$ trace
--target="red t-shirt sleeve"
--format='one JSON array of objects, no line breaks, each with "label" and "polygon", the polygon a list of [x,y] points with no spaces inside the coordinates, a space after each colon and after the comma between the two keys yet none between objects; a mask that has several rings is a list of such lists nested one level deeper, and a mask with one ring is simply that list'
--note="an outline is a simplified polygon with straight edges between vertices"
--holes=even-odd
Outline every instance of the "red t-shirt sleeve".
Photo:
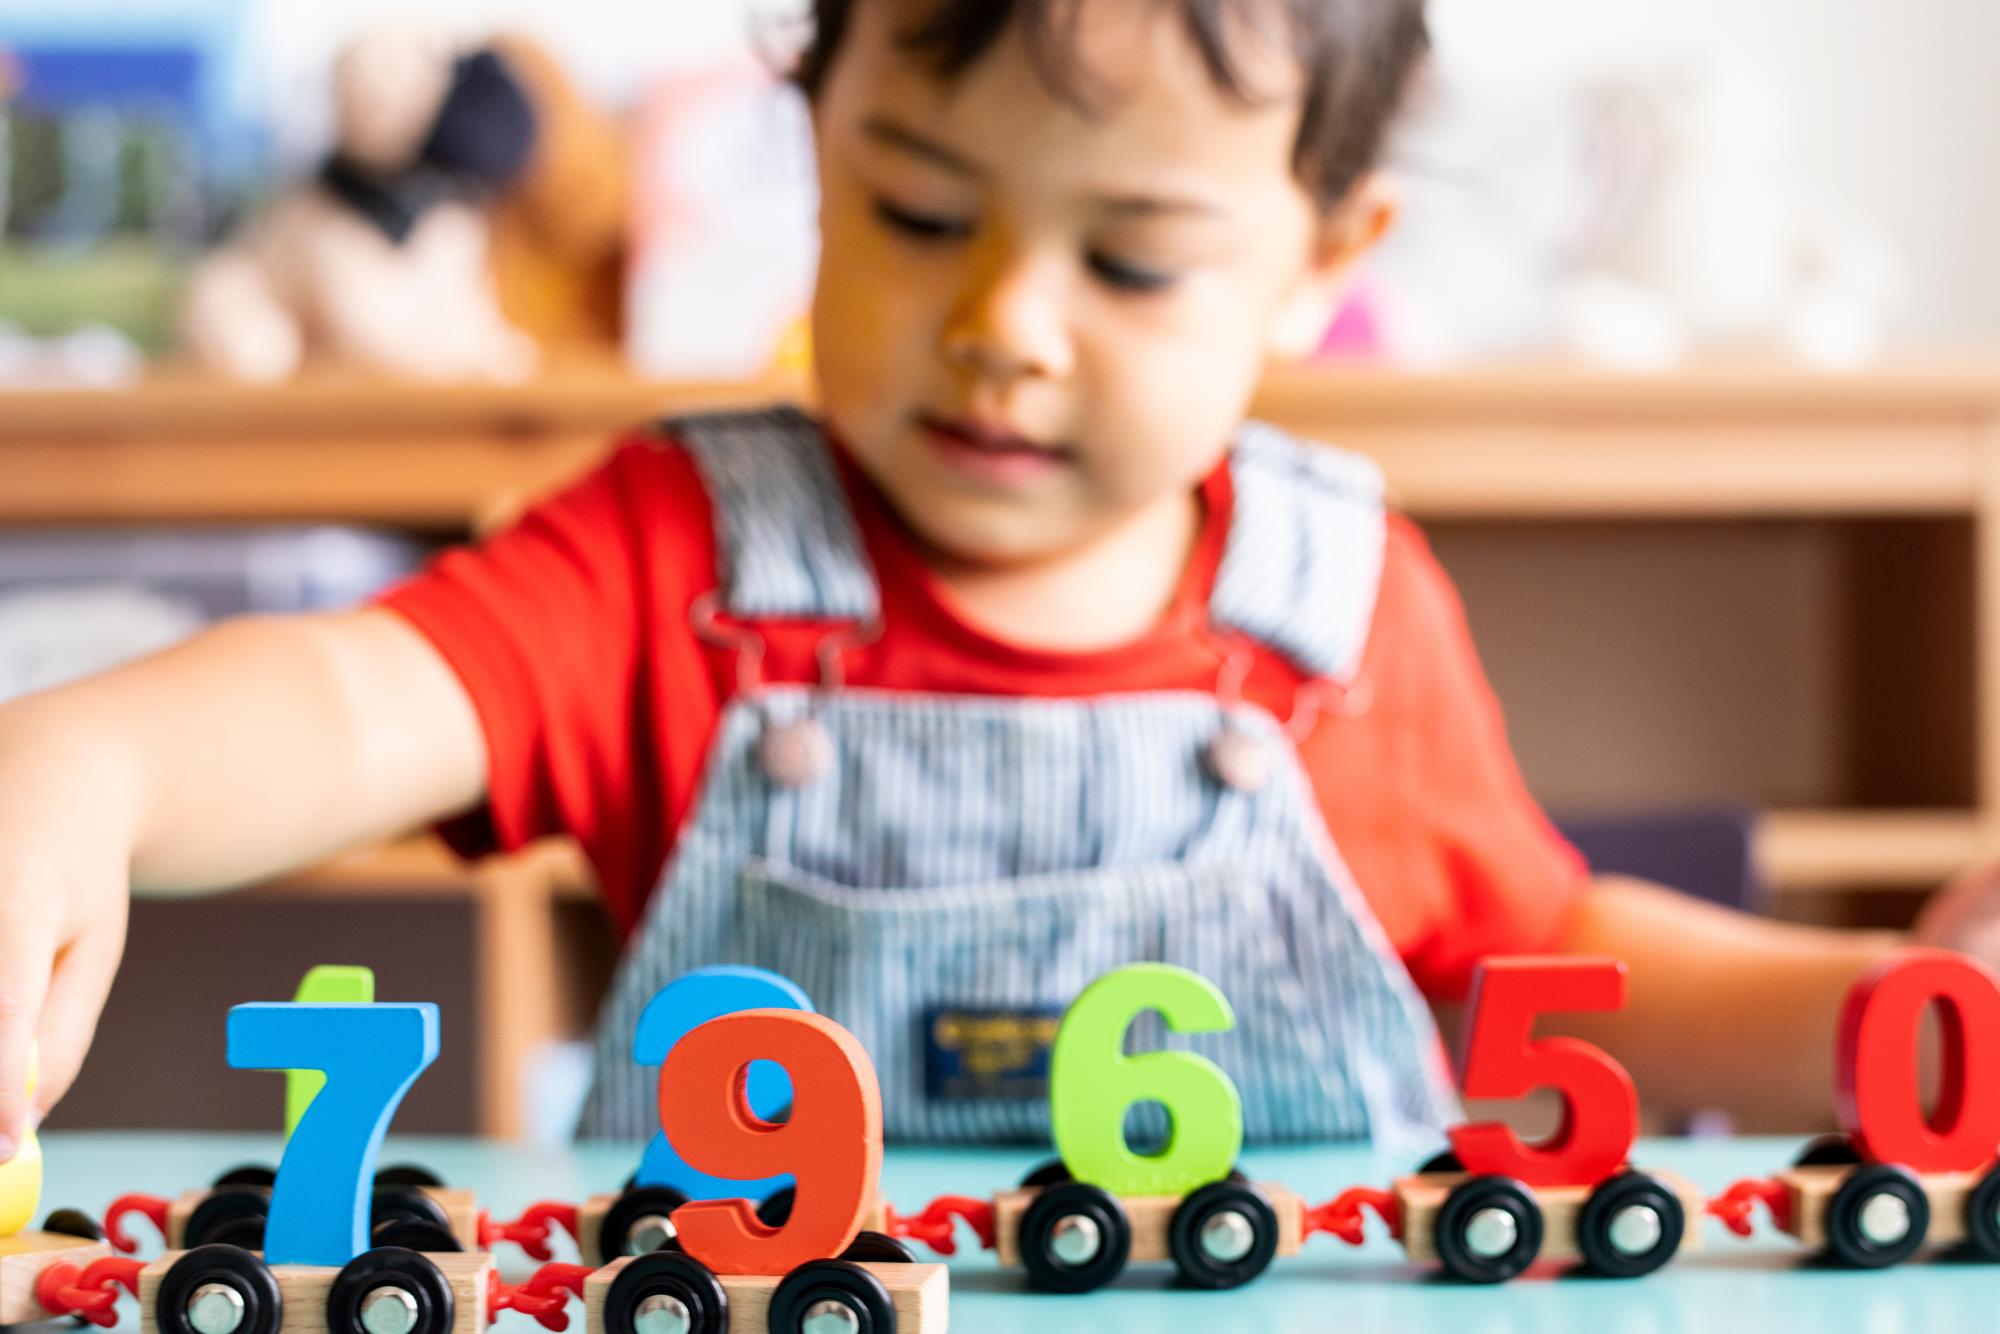
[{"label": "red t-shirt sleeve", "polygon": [[[1425,994],[1451,1000],[1464,994],[1473,965],[1486,954],[1546,951],[1558,945],[1570,911],[1589,883],[1583,858],[1561,838],[1528,791],[1507,740],[1501,709],[1481,668],[1458,594],[1414,523],[1392,515],[1377,611],[1363,665],[1375,698],[1349,739],[1373,797],[1328,801],[1325,810],[1344,854]],[[1333,789],[1353,794],[1352,782]]]},{"label": "red t-shirt sleeve", "polygon": [[[629,927],[657,873],[676,817],[664,796],[678,734],[697,750],[707,743],[714,693],[686,612],[699,590],[714,586],[708,503],[685,452],[646,439],[626,441],[604,464],[477,545],[446,552],[421,574],[384,594],[381,602],[413,623],[447,659],[472,699],[488,749],[488,797],[483,809],[449,824],[442,832],[463,855],[512,850],[543,836],[563,834],[578,838],[597,870],[613,917]],[[656,698],[662,678],[677,682],[680,718],[663,717]]]}]

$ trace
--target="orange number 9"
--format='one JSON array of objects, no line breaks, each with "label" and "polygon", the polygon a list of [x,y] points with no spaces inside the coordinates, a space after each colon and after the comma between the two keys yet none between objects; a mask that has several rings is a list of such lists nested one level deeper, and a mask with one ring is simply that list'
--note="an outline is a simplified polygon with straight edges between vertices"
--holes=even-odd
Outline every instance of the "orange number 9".
[{"label": "orange number 9", "polygon": [[[685,1204],[673,1216],[684,1251],[718,1274],[779,1276],[809,1261],[837,1257],[856,1237],[874,1197],[882,1159],[881,1105],[877,1077],[864,1049],[851,1033],[825,1016],[792,1010],[752,1010],[717,1018],[689,1032],[668,1054],[661,1069],[659,1107],[662,1128],[676,1152],[695,1170],[731,1180],[758,1180],[787,1173],[796,1179],[796,1197],[789,1220],[777,1228],[762,1223],[746,1200],[720,1200]],[[747,1071],[755,1061],[771,1061],[786,1070],[795,1092],[790,1118],[781,1124],[755,1117],[746,1093]]]}]

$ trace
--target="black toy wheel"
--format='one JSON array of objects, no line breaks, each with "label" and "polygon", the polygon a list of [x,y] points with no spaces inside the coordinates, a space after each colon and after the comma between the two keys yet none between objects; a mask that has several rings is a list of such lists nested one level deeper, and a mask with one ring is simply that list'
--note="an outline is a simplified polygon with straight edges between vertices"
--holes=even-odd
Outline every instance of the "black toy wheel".
[{"label": "black toy wheel", "polygon": [[1463,1164],[1454,1151],[1448,1149],[1432,1155],[1417,1168],[1417,1175],[1460,1174],[1464,1172]]},{"label": "black toy wheel", "polygon": [[1031,1286],[1047,1292],[1080,1293],[1095,1290],[1114,1280],[1127,1263],[1131,1242],[1130,1222],[1119,1202],[1100,1188],[1073,1181],[1048,1188],[1029,1203],[1019,1223],[1017,1243]]},{"label": "black toy wheel", "polygon": [[1065,1164],[1059,1159],[1054,1159],[1039,1164],[1021,1179],[1020,1189],[1045,1189],[1052,1186],[1069,1182],[1073,1179]]},{"label": "black toy wheel", "polygon": [[663,1187],[637,1187],[620,1195],[605,1213],[600,1230],[596,1264],[607,1264],[622,1257],[664,1250],[677,1244],[671,1220],[672,1213],[688,1201],[679,1191]]},{"label": "black toy wheel", "polygon": [[917,1257],[902,1241],[878,1232],[864,1230],[859,1233],[837,1258],[847,1262],[902,1263],[916,1263]]},{"label": "black toy wheel", "polygon": [[1195,1287],[1214,1290],[1234,1288],[1254,1280],[1264,1272],[1275,1255],[1280,1232],[1275,1211],[1262,1192],[1247,1183],[1226,1180],[1203,1187],[1183,1199],[1171,1219],[1168,1236],[1169,1251],[1183,1281]]},{"label": "black toy wheel", "polygon": [[773,1295],[767,1318],[769,1334],[806,1334],[809,1319],[820,1325],[826,1316],[844,1313],[849,1319],[841,1322],[853,1334],[892,1334],[898,1327],[893,1303],[881,1280],[866,1270],[842,1260],[825,1260],[806,1263],[785,1276]]},{"label": "black toy wheel", "polygon": [[175,1261],[161,1280],[154,1302],[155,1327],[163,1334],[201,1334],[205,1331],[227,1330],[229,1334],[276,1334],[283,1322],[282,1296],[275,1275],[259,1257],[233,1245],[204,1245],[188,1251]]},{"label": "black toy wheel", "polygon": [[403,1186],[377,1186],[373,1192],[370,1210],[370,1228],[389,1221],[427,1222],[449,1231],[451,1221],[440,1204],[431,1196],[420,1189]]},{"label": "black toy wheel", "polygon": [[1913,1175],[1901,1167],[1877,1164],[1858,1168],[1840,1187],[1826,1207],[1825,1226],[1828,1256],[1853,1268],[1875,1269],[1892,1266],[1907,1260],[1922,1245],[1929,1226],[1929,1199]]},{"label": "black toy wheel", "polygon": [[1966,1199],[1964,1223],[1967,1249],[1974,1255],[1985,1260],[2000,1260],[2000,1167],[1995,1167],[1984,1176]]},{"label": "black toy wheel", "polygon": [[336,1274],[326,1298],[326,1322],[328,1334],[369,1334],[377,1328],[401,1329],[410,1334],[449,1334],[455,1317],[455,1299],[449,1283],[434,1262],[412,1250],[391,1246],[371,1249],[354,1258]]},{"label": "black toy wheel", "polygon": [[1525,1185],[1508,1177],[1487,1176],[1470,1178],[1452,1189],[1434,1220],[1434,1245],[1445,1270],[1453,1277],[1469,1283],[1495,1283],[1510,1280],[1525,1270],[1537,1258],[1543,1241],[1544,1225],[1541,1209]]},{"label": "black toy wheel", "polygon": [[1685,1209],[1676,1195],[1663,1182],[1641,1173],[1628,1171],[1601,1183],[1585,1202],[1576,1221],[1577,1244],[1590,1271],[1613,1278],[1636,1278],[1659,1269],[1677,1253],[1685,1233]]},{"label": "black toy wheel", "polygon": [[242,1186],[257,1187],[268,1190],[274,1187],[276,1179],[276,1169],[262,1164],[245,1164],[232,1169],[217,1177],[212,1183],[211,1189]]},{"label": "black toy wheel", "polygon": [[417,1162],[394,1162],[376,1173],[376,1191],[385,1186],[407,1186],[413,1190],[444,1190],[444,1178]]},{"label": "black toy wheel", "polygon": [[655,1252],[636,1257],[619,1272],[606,1295],[603,1318],[603,1334],[638,1334],[640,1317],[660,1312],[683,1318],[687,1334],[725,1334],[729,1324],[728,1298],[723,1286],[714,1274],[692,1258],[679,1253]]},{"label": "black toy wheel", "polygon": [[761,1222],[772,1227],[782,1226],[789,1221],[796,1198],[795,1188],[788,1186],[777,1189],[758,1204],[756,1211]]},{"label": "black toy wheel", "polygon": [[1805,1145],[1794,1159],[1793,1167],[1838,1166],[1859,1166],[1863,1160],[1850,1138],[1843,1134],[1826,1134],[1814,1138]]},{"label": "black toy wheel", "polygon": [[270,1199],[268,1191],[252,1186],[230,1186],[214,1190],[193,1209],[184,1228],[183,1245],[191,1249],[214,1244],[236,1245],[251,1250],[261,1250],[264,1226],[269,1213]]},{"label": "black toy wheel", "polygon": [[63,1208],[52,1211],[43,1223],[42,1232],[73,1237],[94,1241],[104,1241],[104,1233],[99,1223],[81,1210],[70,1208]]},{"label": "black toy wheel", "polygon": [[393,1186],[436,1189],[445,1187],[445,1182],[427,1168],[413,1164],[395,1164],[377,1171],[374,1178],[374,1187],[379,1188]]},{"label": "black toy wheel", "polygon": [[387,1218],[372,1226],[369,1243],[373,1247],[396,1247],[423,1253],[455,1253],[464,1251],[463,1243],[453,1232],[429,1221],[400,1218]]}]

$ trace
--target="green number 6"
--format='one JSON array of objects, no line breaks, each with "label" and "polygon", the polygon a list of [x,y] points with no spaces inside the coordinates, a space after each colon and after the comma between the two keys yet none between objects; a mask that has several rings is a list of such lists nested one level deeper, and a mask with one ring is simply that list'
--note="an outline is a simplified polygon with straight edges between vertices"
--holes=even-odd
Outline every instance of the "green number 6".
[{"label": "green number 6", "polygon": [[[1232,1008],[1218,987],[1188,969],[1147,962],[1112,971],[1089,986],[1066,1011],[1050,1057],[1051,1120],[1056,1147],[1072,1177],[1118,1196],[1183,1195],[1228,1175],[1244,1139],[1241,1100],[1233,1081],[1209,1059],[1185,1051],[1159,1051],[1130,1056],[1124,1054],[1124,1037],[1134,1018],[1146,1011],[1159,1011],[1170,1031],[1181,1033],[1223,1032],[1235,1026]],[[1167,1146],[1157,1156],[1136,1154],[1125,1140],[1124,1121],[1129,1107],[1144,1100],[1162,1103],[1170,1118]]]}]

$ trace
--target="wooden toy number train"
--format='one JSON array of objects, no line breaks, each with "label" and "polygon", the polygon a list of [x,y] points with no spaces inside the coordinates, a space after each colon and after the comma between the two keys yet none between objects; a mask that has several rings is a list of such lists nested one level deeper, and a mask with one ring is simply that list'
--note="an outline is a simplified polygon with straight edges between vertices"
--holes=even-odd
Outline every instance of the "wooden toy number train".
[{"label": "wooden toy number train", "polygon": [[[907,1239],[953,1255],[960,1222],[1039,1290],[1074,1293],[1103,1287],[1135,1261],[1170,1261],[1186,1285],[1219,1290],[1247,1283],[1320,1232],[1359,1246],[1367,1213],[1376,1214],[1409,1256],[1471,1283],[1505,1282],[1539,1261],[1568,1262],[1607,1277],[1635,1278],[1655,1271],[1696,1241],[1693,1223],[1711,1214],[1745,1237],[1759,1201],[1777,1226],[1838,1263],[1867,1269],[1897,1264],[1928,1243],[1964,1243],[1976,1256],[2000,1261],[2000,1062],[1972,1055],[2000,1046],[2000,978],[1979,962],[1939,951],[1907,950],[1883,960],[1848,996],[1838,1034],[1836,1104],[1845,1134],[1814,1142],[1788,1170],[1707,1197],[1675,1173],[1630,1164],[1640,1116],[1633,1083],[1610,1054],[1579,1040],[1534,1036],[1538,1017],[1623,1007],[1625,966],[1611,959],[1513,958],[1487,960],[1475,980],[1459,1077],[1467,1097],[1509,1100],[1552,1089],[1563,1103],[1559,1129],[1532,1145],[1501,1124],[1464,1124],[1450,1131],[1450,1148],[1384,1189],[1357,1187],[1315,1207],[1281,1184],[1249,1181],[1234,1169],[1243,1134],[1238,1093],[1219,1067],[1188,1051],[1125,1052],[1126,1029],[1140,1012],[1156,1011],[1176,1033],[1225,1031],[1233,1022],[1227,1000],[1203,978],[1167,965],[1134,965],[1093,983],[1065,1014],[1050,1059],[1051,1122],[1060,1158],[992,1197],[943,1196],[913,1216],[874,1202],[866,1210],[872,1253],[907,1261]],[[575,1233],[590,1266],[547,1266],[541,1286],[599,1293],[650,1251],[677,1244],[698,1255],[713,1217],[729,1216],[764,1236],[828,1184],[808,1177],[765,1201],[758,1221],[744,1204],[683,1203],[698,1196],[641,1171],[623,1194],[578,1205],[540,1204],[531,1216]],[[795,1171],[803,1159],[729,1159],[733,1139],[709,1143],[702,1126],[754,1115],[745,1103],[714,1104],[717,1069],[678,1060],[674,1047],[661,1073],[662,1154],[677,1149],[710,1170]],[[1159,1153],[1138,1154],[1124,1140],[1126,1111],[1144,1100],[1166,1105],[1173,1135]],[[1925,1114],[1916,1060],[1919,1024],[1933,1006],[1942,1019],[1938,1104]],[[644,1334],[605,1292],[591,1298],[592,1334]],[[819,1096],[812,1080],[794,1070],[795,1119]],[[815,1173],[855,1147],[830,1137],[810,1161]],[[722,1189],[753,1198],[762,1193],[737,1180]],[[841,1181],[873,1178],[873,1160]],[[738,1075],[752,1047],[728,1054]],[[702,1240],[687,1248],[689,1222]]]},{"label": "wooden toy number train", "polygon": [[[230,1015],[230,1064],[325,1072],[269,1184],[255,1232],[224,1218],[221,1234],[149,1262],[105,1255],[101,1239],[43,1234],[0,1252],[8,1289],[33,1292],[14,1320],[71,1314],[108,1327],[118,1289],[139,1295],[146,1334],[477,1334],[509,1308],[562,1331],[571,1298],[583,1298],[591,1334],[888,1334],[942,1334],[948,1323],[945,1269],[915,1262],[909,1239],[950,1256],[961,1221],[1040,1290],[1074,1293],[1103,1287],[1134,1261],[1170,1261],[1187,1285],[1220,1290],[1247,1283],[1321,1231],[1358,1246],[1371,1211],[1410,1254],[1468,1282],[1503,1282],[1540,1260],[1577,1262],[1602,1275],[1632,1279],[1658,1269],[1694,1240],[1689,1222],[1711,1213],[1744,1236],[1760,1200],[1779,1227],[1851,1267],[1891,1266],[1932,1240],[2000,1258],[2000,1065],[1971,1055],[2000,1043],[2000,977],[1979,963],[1940,951],[1910,950],[1886,959],[1859,982],[1844,1007],[1838,1039],[1837,1107],[1847,1134],[1816,1143],[1789,1170],[1706,1197],[1674,1174],[1630,1165],[1639,1112],[1631,1079],[1605,1051],[1574,1039],[1534,1037],[1538,1016],[1621,1008],[1626,970],[1613,959],[1490,959],[1476,977],[1460,1077],[1468,1097],[1509,1099],[1552,1088],[1564,1106],[1558,1131],[1532,1146],[1498,1123],[1453,1128],[1450,1149],[1385,1189],[1357,1187],[1318,1207],[1277,1183],[1252,1183],[1234,1170],[1243,1135],[1239,1093],[1218,1066],[1189,1051],[1126,1052],[1131,1021],[1156,1011],[1176,1033],[1221,1032],[1234,1024],[1227,1000],[1205,979],[1168,965],[1138,964],[1098,979],[1065,1014],[1050,1057],[1051,1121],[1060,1158],[993,1197],[945,1196],[906,1216],[880,1201],[881,1105],[874,1070],[857,1040],[780,979],[742,969],[700,970],[667,987],[642,1022],[634,1056],[660,1062],[659,1136],[622,1194],[576,1205],[541,1203],[506,1225],[480,1218],[468,1239],[435,1221],[371,1217],[380,1144],[397,1104],[437,1051],[436,1007],[365,1003],[238,1006]],[[574,1234],[588,1264],[545,1263],[521,1285],[501,1283],[487,1247],[508,1239],[543,1261],[554,1227]],[[1138,1153],[1125,1141],[1125,1113],[1138,1102],[1164,1104],[1174,1130],[1160,1152]],[[1916,1055],[1920,1022],[1933,1006],[1942,1018],[1938,1102],[1924,1113]],[[5,1219],[17,1233],[36,1202],[0,1181]]]}]

